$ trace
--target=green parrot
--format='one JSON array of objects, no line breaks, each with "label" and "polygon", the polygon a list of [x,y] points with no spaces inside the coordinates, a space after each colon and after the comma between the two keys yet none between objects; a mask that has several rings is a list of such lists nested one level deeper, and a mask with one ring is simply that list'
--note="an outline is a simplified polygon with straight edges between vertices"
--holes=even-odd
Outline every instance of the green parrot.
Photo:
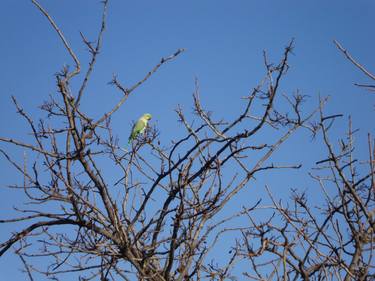
[{"label": "green parrot", "polygon": [[128,143],[130,144],[138,135],[143,133],[145,130],[147,126],[148,122],[152,117],[152,115],[148,113],[146,113],[142,115],[134,125],[132,129],[132,131],[129,137]]}]

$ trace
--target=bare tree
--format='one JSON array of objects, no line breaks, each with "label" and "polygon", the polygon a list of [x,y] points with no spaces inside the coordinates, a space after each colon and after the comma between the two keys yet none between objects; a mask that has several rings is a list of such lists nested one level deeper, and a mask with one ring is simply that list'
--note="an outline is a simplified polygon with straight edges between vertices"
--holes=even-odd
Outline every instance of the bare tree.
[{"label": "bare tree", "polygon": [[[19,115],[29,124],[35,143],[27,143],[11,138],[0,137],[0,141],[18,146],[35,154],[32,164],[14,159],[7,151],[0,149],[1,153],[23,176],[23,182],[9,188],[26,194],[28,207],[15,207],[18,216],[0,220],[0,223],[23,225],[23,229],[10,234],[9,239],[0,243],[0,256],[12,249],[21,258],[30,281],[35,272],[56,279],[67,273],[74,273],[82,280],[226,280],[234,277],[232,271],[237,262],[249,262],[250,268],[243,275],[255,280],[269,280],[277,277],[282,280],[299,279],[361,278],[365,281],[373,272],[371,265],[374,236],[374,163],[372,157],[367,163],[371,170],[363,176],[357,174],[353,152],[353,132],[350,126],[348,140],[342,140],[340,153],[335,151],[328,138],[328,131],[337,116],[323,115],[324,98],[315,110],[305,113],[300,110],[305,97],[298,93],[292,96],[279,96],[288,102],[288,108],[276,105],[280,84],[289,68],[288,59],[293,49],[293,40],[286,46],[279,63],[272,64],[264,52],[265,75],[263,80],[244,98],[243,108],[234,120],[217,120],[200,102],[198,81],[192,98],[198,123],[188,120],[182,108],[176,108],[177,117],[186,132],[183,138],[173,140],[169,146],[159,145],[157,128],[150,128],[133,142],[130,150],[123,149],[111,125],[111,116],[124,106],[130,95],[163,65],[173,60],[185,50],[180,49],[171,55],[163,58],[137,84],[127,87],[114,76],[110,83],[123,95],[110,110],[96,120],[81,109],[87,85],[101,49],[105,29],[108,0],[104,1],[101,25],[96,42],[91,42],[81,33],[82,39],[92,56],[87,71],[82,74],[80,61],[64,35],[51,16],[37,1],[32,0],[57,33],[74,63],[74,70],[65,67],[56,75],[57,93],[40,107],[49,117],[36,122],[13,97],[13,101]],[[292,193],[293,208],[282,206],[272,194],[274,214],[265,222],[257,222],[251,214],[265,209],[259,203],[223,217],[222,209],[259,174],[274,169],[298,169],[300,165],[289,164],[275,165],[268,161],[275,151],[298,129],[307,130],[315,135],[320,131],[328,151],[328,158],[318,163],[317,174],[327,168],[331,176],[312,174],[321,187],[327,203],[318,212],[309,206],[303,194]],[[220,245],[220,238],[227,232],[239,232],[242,238],[236,242],[226,264],[218,266],[209,261],[211,251]],[[233,229],[225,226],[238,216],[248,217],[250,224]],[[259,143],[257,136],[270,129],[274,131],[274,138],[265,143]],[[106,176],[106,167],[116,170],[120,176],[116,179]],[[49,264],[37,267],[32,259],[44,257]],[[82,79],[81,86],[73,93],[70,81]],[[373,158],[374,147],[369,137],[370,154]],[[316,123],[311,120],[316,114],[320,120]],[[257,115],[253,114],[255,108],[263,109]],[[336,188],[335,195],[326,190]]]},{"label": "bare tree", "polygon": [[[273,204],[267,207],[272,213],[269,218],[261,222],[254,219],[256,212],[264,211],[264,207],[259,210],[254,209],[247,213],[250,226],[239,230],[243,238],[237,244],[235,251],[250,264],[250,270],[244,274],[251,280],[372,280],[375,276],[375,265],[373,259],[375,238],[374,234],[375,224],[375,184],[374,180],[375,166],[375,142],[368,133],[368,152],[369,158],[361,161],[356,157],[354,136],[357,131],[352,128],[352,121],[349,117],[347,134],[339,140],[337,149],[330,140],[329,131],[337,118],[342,118],[342,114],[325,116],[321,103],[319,123],[315,124],[316,132],[320,131],[327,154],[327,158],[317,162],[316,167],[310,175],[321,189],[323,203],[313,207],[305,192],[292,191],[291,200],[284,204],[276,199],[268,187],[266,189]],[[338,42],[334,41],[339,50],[343,52],[347,59],[351,62],[374,82],[375,76],[354,59]],[[354,84],[360,87],[364,87],[371,90],[373,85]]]},{"label": "bare tree", "polygon": [[[370,159],[361,164],[354,154],[354,133],[349,120],[349,129],[346,139],[340,139],[340,147],[336,150],[328,138],[328,132],[333,119],[338,116],[324,116],[321,111],[321,120],[319,124],[327,150],[328,158],[318,162],[314,171],[310,176],[316,181],[322,192],[322,202],[317,206],[312,206],[304,192],[293,191],[290,202],[283,204],[277,200],[268,187],[266,188],[273,203],[269,208],[274,211],[268,219],[261,222],[254,220],[256,210],[247,213],[251,227],[240,230],[243,238],[236,248],[240,255],[249,261],[251,270],[244,274],[253,280],[373,280],[375,274],[373,258],[374,244],[374,212],[375,208],[374,187],[374,145],[369,137]],[[361,167],[367,165],[368,169]]]}]

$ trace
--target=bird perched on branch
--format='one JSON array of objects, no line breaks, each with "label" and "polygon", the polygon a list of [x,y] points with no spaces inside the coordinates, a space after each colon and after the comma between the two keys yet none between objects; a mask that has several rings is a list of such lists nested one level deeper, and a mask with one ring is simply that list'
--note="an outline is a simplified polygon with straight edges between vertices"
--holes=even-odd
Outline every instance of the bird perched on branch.
[{"label": "bird perched on branch", "polygon": [[146,113],[142,115],[134,125],[132,129],[132,131],[129,137],[128,143],[130,144],[138,135],[143,133],[145,130],[147,126],[148,122],[152,117],[152,115],[148,113]]}]

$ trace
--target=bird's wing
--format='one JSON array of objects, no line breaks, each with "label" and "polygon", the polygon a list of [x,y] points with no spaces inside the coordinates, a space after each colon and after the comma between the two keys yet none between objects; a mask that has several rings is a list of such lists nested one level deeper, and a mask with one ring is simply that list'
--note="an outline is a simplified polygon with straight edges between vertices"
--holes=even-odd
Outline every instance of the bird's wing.
[{"label": "bird's wing", "polygon": [[146,122],[141,118],[133,125],[131,133],[129,137],[129,142],[134,139],[135,139],[136,136],[145,129],[146,125]]},{"label": "bird's wing", "polygon": [[138,120],[133,129],[133,132],[137,132],[138,133],[142,131],[146,127],[146,123],[144,119],[142,119],[142,118]]}]

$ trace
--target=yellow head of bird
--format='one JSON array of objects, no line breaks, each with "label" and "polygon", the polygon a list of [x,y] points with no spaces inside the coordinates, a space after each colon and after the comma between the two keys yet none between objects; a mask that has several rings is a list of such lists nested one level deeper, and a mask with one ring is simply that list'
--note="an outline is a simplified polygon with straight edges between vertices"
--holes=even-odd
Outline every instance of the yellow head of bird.
[{"label": "yellow head of bird", "polygon": [[150,120],[152,117],[152,115],[148,113],[145,114],[141,117],[145,119],[147,120]]}]

